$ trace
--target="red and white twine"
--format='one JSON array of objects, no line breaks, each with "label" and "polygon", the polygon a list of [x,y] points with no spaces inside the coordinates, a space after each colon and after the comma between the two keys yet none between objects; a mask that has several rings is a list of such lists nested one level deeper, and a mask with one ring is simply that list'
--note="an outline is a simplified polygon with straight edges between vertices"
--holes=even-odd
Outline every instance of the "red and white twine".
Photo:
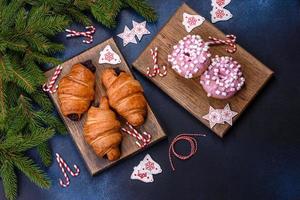
[{"label": "red and white twine", "polygon": [[65,170],[66,169],[71,175],[71,176],[75,177],[79,175],[80,171],[78,167],[74,164],[73,166],[76,171],[74,172],[71,170],[67,164],[61,157],[57,152],[56,155],[56,160],[64,176],[65,180],[64,182],[62,179],[59,179],[59,183],[63,188],[64,186],[64,188],[69,186],[70,184],[70,180]]},{"label": "red and white twine", "polygon": [[[172,170],[175,171],[175,168],[172,159],[172,154],[179,159],[184,160],[186,160],[193,156],[197,151],[197,140],[193,137],[198,136],[207,136],[204,134],[181,134],[177,136],[176,136],[171,143],[169,147],[169,159]],[[187,155],[181,155],[175,151],[175,145],[179,140],[184,140],[189,142],[191,149],[190,153]]]},{"label": "red and white twine", "polygon": [[52,77],[51,76],[51,80],[47,83],[43,84],[42,88],[43,90],[43,91],[51,93],[51,94],[56,92],[58,88],[57,84],[56,86],[55,83],[61,72],[63,67],[60,65],[58,66],[57,67]]},{"label": "red and white twine", "polygon": [[138,140],[138,141],[134,142],[141,148],[142,148],[146,146],[146,145],[150,143],[151,139],[151,135],[145,131],[140,134],[132,125],[127,122],[126,121],[126,125],[130,128],[128,129],[127,129],[123,127],[120,129],[129,135],[132,136]]},{"label": "red and white twine", "polygon": [[237,50],[236,40],[236,36],[231,34],[232,35],[226,35],[226,38],[228,38],[224,40],[209,36],[208,39],[212,41],[206,43],[209,45],[227,45],[226,51],[229,53],[235,53]]},{"label": "red and white twine", "polygon": [[156,46],[153,51],[153,49],[150,49],[150,52],[152,57],[153,63],[153,67],[151,71],[150,67],[147,67],[147,75],[150,77],[154,77],[158,74],[161,77],[163,77],[167,75],[167,69],[165,65],[162,66],[162,70],[158,65],[157,56],[158,49]]},{"label": "red and white twine", "polygon": [[95,33],[96,29],[94,26],[88,26],[84,28],[87,30],[83,32],[81,32],[69,29],[64,30],[70,34],[67,34],[66,37],[68,38],[73,37],[77,37],[82,36],[87,38],[85,39],[81,42],[86,43],[88,44],[93,42],[93,34]]}]

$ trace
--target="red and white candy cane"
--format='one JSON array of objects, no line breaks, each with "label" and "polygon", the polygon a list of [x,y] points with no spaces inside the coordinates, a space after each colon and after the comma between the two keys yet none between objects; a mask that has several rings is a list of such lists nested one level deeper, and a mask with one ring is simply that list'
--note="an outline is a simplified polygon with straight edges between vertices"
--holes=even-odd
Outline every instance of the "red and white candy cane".
[{"label": "red and white candy cane", "polygon": [[223,40],[213,37],[209,36],[208,39],[212,41],[206,43],[208,43],[208,45],[228,45],[228,47],[226,49],[227,52],[230,53],[235,53],[237,49],[236,42],[236,36],[231,34],[232,35],[226,35],[227,40]]},{"label": "red and white candy cane", "polygon": [[78,167],[74,164],[73,166],[76,171],[75,172],[71,170],[67,164],[61,157],[57,152],[56,155],[56,159],[59,166],[64,176],[65,180],[64,182],[62,179],[59,179],[59,182],[62,187],[68,187],[70,185],[70,181],[68,176],[65,170],[66,169],[71,175],[71,176],[75,177],[79,175],[80,171]]},{"label": "red and white candy cane", "polygon": [[[197,140],[193,137],[196,136],[207,136],[204,134],[187,134],[183,133],[185,134],[181,134],[174,138],[169,147],[169,159],[172,170],[175,171],[175,168],[172,159],[172,154],[179,159],[184,160],[186,160],[193,156],[197,151],[198,147],[197,146]],[[175,150],[175,145],[179,140],[184,140],[189,142],[191,149],[190,153],[187,155],[182,155],[178,154]]]},{"label": "red and white candy cane", "polygon": [[85,39],[81,42],[86,43],[88,44],[93,42],[93,34],[95,33],[96,29],[94,26],[88,26],[84,28],[87,30],[84,32],[79,32],[74,30],[66,29],[65,31],[69,33],[69,34],[66,35],[67,38],[71,37],[75,37],[82,36],[86,37],[88,39]]},{"label": "red and white candy cane", "polygon": [[[129,128],[130,129],[127,129],[123,127],[120,129],[131,136],[135,137],[135,138],[140,141],[136,141],[135,143],[141,148],[142,148],[146,146],[151,140],[151,135],[148,133],[144,131],[141,135],[131,124],[130,125],[127,121],[126,124]],[[141,141],[142,143],[142,144],[140,143]]]},{"label": "red and white candy cane", "polygon": [[153,67],[151,71],[150,67],[147,67],[147,75],[150,77],[154,77],[158,74],[161,77],[163,77],[167,75],[167,69],[165,65],[162,66],[162,70],[158,65],[157,56],[158,49],[156,46],[153,51],[153,49],[150,49],[150,52],[152,57],[153,63]]},{"label": "red and white candy cane", "polygon": [[51,80],[47,83],[43,84],[42,88],[43,90],[43,91],[51,93],[51,94],[56,92],[58,87],[57,84],[55,87],[55,83],[61,72],[63,67],[60,65],[58,66],[57,67],[52,77],[51,76]]}]

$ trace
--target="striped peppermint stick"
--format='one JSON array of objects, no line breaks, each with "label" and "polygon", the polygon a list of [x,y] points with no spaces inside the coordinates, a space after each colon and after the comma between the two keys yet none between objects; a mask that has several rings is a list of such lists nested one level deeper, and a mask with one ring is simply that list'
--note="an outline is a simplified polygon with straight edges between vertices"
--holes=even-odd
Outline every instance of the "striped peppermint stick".
[{"label": "striped peppermint stick", "polygon": [[55,83],[61,72],[63,67],[60,65],[58,66],[57,67],[52,77],[51,76],[51,80],[47,83],[43,84],[42,88],[43,90],[43,91],[51,93],[51,94],[56,92],[58,88],[57,84],[56,86]]},{"label": "striped peppermint stick", "polygon": [[[158,75],[161,77],[163,77],[167,75],[167,70],[165,65],[163,65],[162,68],[164,70],[159,69]],[[162,71],[164,72],[161,72]]]},{"label": "striped peppermint stick", "polygon": [[167,75],[167,71],[166,66],[163,66],[163,70],[162,71],[158,65],[157,56],[158,49],[156,46],[153,51],[153,49],[150,49],[151,57],[152,55],[153,64],[153,68],[151,71],[150,67],[147,67],[147,72],[146,72],[149,77],[154,77],[158,74],[161,77],[163,77]]},{"label": "striped peppermint stick", "polygon": [[94,26],[89,26],[85,27],[86,31],[82,32],[81,32],[69,29],[64,30],[70,34],[67,34],[66,37],[68,38],[73,37],[77,37],[82,36],[87,38],[82,41],[83,43],[87,43],[88,44],[93,42],[93,34],[95,33],[96,29]]},{"label": "striped peppermint stick", "polygon": [[61,179],[59,179],[59,184],[63,187],[65,188],[69,186],[70,184],[70,180],[65,170],[66,169],[71,175],[71,176],[75,177],[79,175],[80,171],[76,164],[73,165],[75,170],[76,170],[75,172],[71,170],[67,164],[61,157],[57,152],[56,154],[56,160],[62,172],[65,179],[65,181],[64,181]]},{"label": "striped peppermint stick", "polygon": [[227,40],[223,40],[213,37],[209,36],[208,39],[209,37],[210,42],[207,42],[208,45],[227,45],[226,51],[229,53],[235,53],[237,51],[236,40],[236,36],[231,34],[232,35],[226,35]]},{"label": "striped peppermint stick", "polygon": [[[134,142],[141,148],[145,147],[149,142],[150,144],[151,139],[151,135],[148,133],[144,131],[141,135],[131,124],[130,125],[127,121],[126,124],[129,128],[130,129],[122,128],[121,129],[121,130],[137,139],[138,141]],[[141,142],[143,143],[140,143]]]}]

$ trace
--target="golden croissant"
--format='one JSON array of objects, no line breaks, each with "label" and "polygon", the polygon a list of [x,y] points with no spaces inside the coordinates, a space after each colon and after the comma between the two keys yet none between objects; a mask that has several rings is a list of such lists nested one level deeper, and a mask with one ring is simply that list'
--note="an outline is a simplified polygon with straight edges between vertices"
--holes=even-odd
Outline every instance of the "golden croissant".
[{"label": "golden croissant", "polygon": [[138,126],[143,124],[145,119],[144,119],[147,113],[147,103],[145,98],[143,94],[143,89],[140,83],[136,80],[129,74],[125,72],[121,72],[118,76],[113,68],[103,70],[101,78],[103,84],[107,90],[107,94],[109,101],[110,106],[115,109],[118,114],[125,118],[128,122],[134,126]]},{"label": "golden croissant", "polygon": [[115,160],[120,157],[120,153],[119,146],[122,140],[122,136],[120,132],[120,127],[121,127],[120,123],[117,119],[115,114],[109,107],[108,101],[106,97],[102,97],[99,108],[92,106],[89,110],[87,114],[87,118],[84,127],[84,136],[87,143],[91,146],[98,157],[103,157],[106,155],[109,160]]},{"label": "golden croissant", "polygon": [[79,63],[72,66],[70,73],[63,77],[60,81],[58,85],[58,98],[60,107],[63,115],[75,121],[80,119],[81,115],[88,110],[89,107],[94,98],[95,90],[94,91],[95,83],[95,75],[92,73],[95,69],[89,61],[85,63],[85,65]]}]

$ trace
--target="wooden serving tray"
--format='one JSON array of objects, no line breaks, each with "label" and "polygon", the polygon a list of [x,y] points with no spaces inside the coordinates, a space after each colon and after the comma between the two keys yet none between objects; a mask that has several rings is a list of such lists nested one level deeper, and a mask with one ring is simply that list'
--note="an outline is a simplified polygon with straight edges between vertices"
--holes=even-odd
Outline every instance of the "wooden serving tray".
[{"label": "wooden serving tray", "polygon": [[[142,150],[135,145],[135,138],[123,133],[123,140],[121,144],[121,156],[119,160],[111,162],[106,159],[98,158],[89,145],[85,141],[83,134],[83,125],[85,121],[86,117],[86,112],[80,121],[76,122],[70,120],[62,115],[58,102],[57,93],[53,94],[49,94],[55,105],[65,124],[81,154],[86,164],[88,169],[92,175],[94,175],[124,159]],[[71,68],[74,64],[88,60],[92,60],[93,63],[97,69],[96,72],[96,93],[95,98],[99,100],[102,95],[105,95],[105,91],[100,79],[100,75],[101,71],[105,68],[112,68],[117,67],[126,72],[131,73],[121,53],[118,49],[113,39],[112,38],[94,47],[67,61],[62,64],[63,69],[58,79],[60,79],[69,72]],[[147,147],[153,144],[166,137],[166,135],[158,122],[150,107],[148,105],[148,114],[144,124],[137,129],[141,131],[146,131],[152,135],[152,139],[150,144]],[[121,63],[116,65],[104,64],[98,65],[99,53],[108,43],[115,52],[119,55],[121,59]],[[45,73],[46,77],[50,78],[54,74],[55,68],[50,70]],[[124,126],[124,120],[120,123]]]},{"label": "wooden serving tray", "polygon": [[[238,49],[236,53],[232,54],[227,53],[224,46],[219,46],[211,47],[211,51],[212,55],[227,55],[231,56],[241,64],[246,81],[245,86],[232,98],[225,100],[219,100],[211,98],[209,99],[199,83],[199,79],[185,79],[176,74],[171,68],[171,67],[167,60],[167,55],[171,53],[174,45],[178,43],[178,41],[188,34],[195,34],[200,35],[203,39],[208,41],[208,36],[211,36],[225,39],[225,35],[207,20],[200,26],[192,30],[192,32],[188,33],[182,24],[183,14],[185,12],[189,14],[198,14],[184,3],[176,12],[138,58],[133,64],[134,67],[144,75],[146,75],[146,69],[153,66],[151,57],[149,52],[151,48],[158,47],[158,63],[161,65],[166,65],[168,69],[168,73],[166,77],[161,77],[157,76],[149,79],[178,103],[202,122],[209,127],[209,122],[201,117],[207,114],[209,110],[209,106],[213,106],[215,108],[223,108],[228,102],[230,105],[232,110],[240,113],[234,119],[235,122],[236,120],[254,98],[259,91],[272,76],[273,72],[240,46],[238,45]],[[216,124],[211,130],[222,138],[231,125],[225,124],[224,125]]]}]

